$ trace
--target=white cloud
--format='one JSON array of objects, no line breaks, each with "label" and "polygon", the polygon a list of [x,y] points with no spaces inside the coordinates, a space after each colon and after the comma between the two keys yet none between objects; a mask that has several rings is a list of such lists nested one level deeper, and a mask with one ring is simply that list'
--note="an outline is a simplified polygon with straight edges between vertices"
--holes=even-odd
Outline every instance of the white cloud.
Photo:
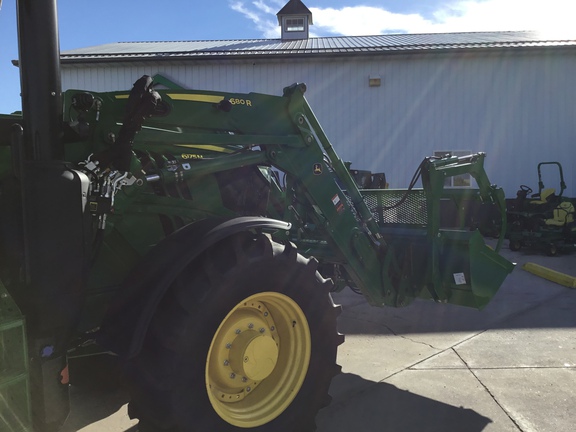
[{"label": "white cloud", "polygon": [[576,2],[572,0],[486,0],[482,1],[474,0],[457,1],[448,5],[435,12],[435,26],[440,31],[452,31],[513,30],[538,30],[546,32],[562,33],[563,32],[574,33],[573,18],[576,12]]},{"label": "white cloud", "polygon": [[[236,1],[230,2],[231,9],[242,14],[246,18],[253,22],[255,25],[257,30],[261,32],[264,38],[278,38],[280,35],[280,29],[275,18],[276,11],[263,0],[253,1],[248,7],[243,1]],[[269,18],[274,14],[274,19]]]},{"label": "white cloud", "polygon": [[280,10],[276,8],[269,5],[265,1],[261,0],[256,0],[258,1],[253,1],[252,4],[257,8],[263,12],[269,14],[275,14]]},{"label": "white cloud", "polygon": [[314,8],[310,8],[313,15],[314,25],[317,30],[323,30],[333,34],[338,34],[350,36],[359,35],[371,35],[384,33],[393,31],[413,33],[417,32],[421,29],[430,27],[431,23],[418,14],[403,14],[393,13],[381,8],[362,6],[353,6],[340,9],[326,8],[328,9]]},{"label": "white cloud", "polygon": [[[311,28],[311,35],[367,35],[389,33],[407,33],[530,30],[539,30],[549,34],[550,38],[566,36],[566,32],[574,37],[576,26],[573,22],[576,15],[576,0],[548,0],[544,2],[540,0],[448,0],[427,18],[417,13],[404,14],[390,12],[384,7],[374,7],[354,5],[355,0],[349,0],[351,5],[339,9],[310,7],[314,0],[308,0],[309,6],[314,18],[314,24]],[[237,1],[231,2],[231,7],[253,22],[265,38],[279,38],[280,31],[275,15],[286,2],[281,0],[255,0],[251,2]]]}]

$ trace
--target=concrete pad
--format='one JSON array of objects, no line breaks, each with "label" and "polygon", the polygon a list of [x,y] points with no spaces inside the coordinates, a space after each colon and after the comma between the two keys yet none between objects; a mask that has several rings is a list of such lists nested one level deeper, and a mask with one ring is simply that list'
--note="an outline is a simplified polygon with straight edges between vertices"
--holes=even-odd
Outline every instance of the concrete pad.
[{"label": "concrete pad", "polygon": [[489,388],[492,395],[514,421],[522,432],[573,432],[576,427],[576,415],[574,411],[574,402],[576,398],[576,369],[572,368],[556,369],[540,368],[514,369],[480,370],[475,371],[480,380]]},{"label": "concrete pad", "polygon": [[[453,406],[471,410],[477,414],[490,420],[483,432],[492,432],[517,431],[516,426],[496,402],[480,381],[468,370],[408,370],[386,381],[421,396]],[[455,425],[451,428],[451,423],[446,423],[444,430],[441,423],[438,428],[432,430],[459,431],[468,431],[467,425]]]},{"label": "concrete pad", "polygon": [[417,370],[434,369],[468,369],[467,365],[464,362],[458,354],[452,349],[447,349],[411,367],[411,369]]},{"label": "concrete pad", "polygon": [[500,324],[500,328],[487,331],[458,345],[454,348],[470,368],[475,368],[545,367],[576,367],[576,338],[574,338],[574,328],[576,328],[576,291],[566,289],[562,294],[532,309],[516,315]]},{"label": "concrete pad", "polygon": [[487,332],[477,337],[458,345],[455,349],[468,366],[473,369],[498,368],[547,367],[576,367],[576,341],[574,337],[574,329],[516,329],[512,330],[495,330]]},{"label": "concrete pad", "polygon": [[430,346],[413,342],[407,339],[388,334],[383,336],[365,335],[348,335],[344,344],[340,346],[338,354],[337,361],[342,367],[342,372],[357,374],[361,379],[356,380],[344,379],[339,376],[334,379],[330,392],[335,402],[342,400],[359,391],[365,386],[381,381],[398,372],[403,370],[409,365],[418,363],[438,352]]},{"label": "concrete pad", "polygon": [[[404,371],[383,382],[365,385],[365,390],[354,395],[349,400],[339,403],[334,403],[320,412],[317,417],[318,432],[367,432],[396,431],[409,432],[434,431],[497,432],[518,431],[510,420],[501,410],[476,379],[466,370],[454,371]],[[357,380],[362,378],[347,373],[342,379],[349,380]]]}]

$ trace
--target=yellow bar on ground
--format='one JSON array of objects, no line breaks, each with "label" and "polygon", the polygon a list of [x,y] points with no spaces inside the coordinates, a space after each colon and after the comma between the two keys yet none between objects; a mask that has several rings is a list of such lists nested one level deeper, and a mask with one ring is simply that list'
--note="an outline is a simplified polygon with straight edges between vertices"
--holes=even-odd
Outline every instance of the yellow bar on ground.
[{"label": "yellow bar on ground", "polygon": [[576,288],[576,277],[565,274],[542,266],[534,263],[526,263],[521,267],[525,270],[529,272],[538,276],[569,288]]}]

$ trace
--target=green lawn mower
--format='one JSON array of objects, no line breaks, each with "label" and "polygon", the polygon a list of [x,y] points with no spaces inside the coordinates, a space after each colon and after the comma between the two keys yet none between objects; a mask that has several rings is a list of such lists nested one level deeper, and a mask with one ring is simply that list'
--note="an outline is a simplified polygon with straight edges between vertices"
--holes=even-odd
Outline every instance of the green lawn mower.
[{"label": "green lawn mower", "polygon": [[[507,233],[510,250],[517,251],[523,248],[528,248],[540,250],[551,256],[555,256],[560,252],[568,252],[576,249],[576,229],[574,200],[563,196],[566,186],[564,179],[562,167],[559,162],[540,162],[538,166],[539,189],[537,194],[532,194],[532,190],[529,186],[521,185],[517,193],[517,197],[507,211],[508,224]],[[542,178],[542,169],[547,165],[557,168],[560,184],[560,188],[558,194],[555,188],[545,188]]]}]

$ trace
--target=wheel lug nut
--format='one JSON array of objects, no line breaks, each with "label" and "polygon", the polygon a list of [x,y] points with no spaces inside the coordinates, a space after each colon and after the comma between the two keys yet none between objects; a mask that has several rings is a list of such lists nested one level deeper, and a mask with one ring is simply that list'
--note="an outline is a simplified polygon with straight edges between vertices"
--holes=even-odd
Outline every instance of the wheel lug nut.
[{"label": "wheel lug nut", "polygon": [[268,312],[264,312],[264,316],[267,317],[268,317],[269,313]]},{"label": "wheel lug nut", "polygon": [[240,329],[236,329],[235,333],[238,334],[242,333],[241,332],[241,330]]},{"label": "wheel lug nut", "polygon": [[223,364],[225,365],[223,366],[228,366],[229,365],[229,361],[227,360],[225,360]]},{"label": "wheel lug nut", "polygon": [[272,331],[275,331],[275,326],[273,326],[269,329]]},{"label": "wheel lug nut", "polygon": [[230,349],[232,346],[232,344],[231,343],[227,343],[226,345],[226,349]]},{"label": "wheel lug nut", "polygon": [[251,323],[249,325],[248,323],[248,328],[251,329],[255,326]]},{"label": "wheel lug nut", "polygon": [[265,329],[264,328],[260,328],[259,332],[260,330],[260,333],[264,333],[265,331]]},{"label": "wheel lug nut", "polygon": [[230,376],[231,379],[234,379],[236,377],[235,373],[231,373]]},{"label": "wheel lug nut", "polygon": [[248,392],[250,392],[251,391],[251,387],[247,387],[246,390]]},{"label": "wheel lug nut", "polygon": [[247,378],[246,377],[242,377],[242,382],[247,382]]}]

